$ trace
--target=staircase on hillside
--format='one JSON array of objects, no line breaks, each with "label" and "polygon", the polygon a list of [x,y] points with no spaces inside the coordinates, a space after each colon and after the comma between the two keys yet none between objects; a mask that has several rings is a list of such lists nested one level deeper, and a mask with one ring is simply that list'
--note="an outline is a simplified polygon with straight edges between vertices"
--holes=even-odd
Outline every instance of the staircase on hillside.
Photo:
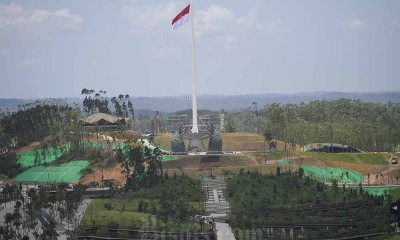
[{"label": "staircase on hillside", "polygon": [[191,152],[204,152],[206,151],[203,143],[201,139],[191,139],[189,143],[189,147],[188,151]]},{"label": "staircase on hillside", "polygon": [[225,179],[221,178],[214,179],[206,178],[208,179],[203,179],[203,183],[202,184],[203,188],[206,192],[208,197],[208,201],[205,204],[205,210],[207,213],[214,214],[226,214],[230,212],[230,205],[227,201],[226,203],[224,196],[223,197],[223,192],[226,187]]}]

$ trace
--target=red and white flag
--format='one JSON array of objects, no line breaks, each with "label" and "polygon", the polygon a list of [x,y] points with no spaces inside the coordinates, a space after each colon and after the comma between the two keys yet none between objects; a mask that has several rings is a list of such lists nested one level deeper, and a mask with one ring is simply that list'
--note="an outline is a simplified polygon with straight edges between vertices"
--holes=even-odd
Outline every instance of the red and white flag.
[{"label": "red and white flag", "polygon": [[186,23],[189,22],[190,4],[182,10],[172,21],[172,29],[170,30],[176,30],[181,26]]}]

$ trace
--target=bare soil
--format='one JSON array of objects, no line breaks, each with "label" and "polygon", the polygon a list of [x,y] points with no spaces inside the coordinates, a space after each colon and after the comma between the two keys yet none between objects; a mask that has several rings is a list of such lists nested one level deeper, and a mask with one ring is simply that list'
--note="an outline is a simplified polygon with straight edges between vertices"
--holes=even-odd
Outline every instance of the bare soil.
[{"label": "bare soil", "polygon": [[118,186],[120,186],[124,184],[126,180],[125,176],[122,172],[122,165],[118,164],[114,166],[109,168],[103,168],[103,172],[101,168],[97,168],[94,172],[93,174],[89,174],[85,176],[78,181],[78,183],[87,184],[91,184],[94,182],[98,184],[101,184],[102,176],[104,176],[104,180],[113,180],[114,184]]},{"label": "bare soil", "polygon": [[41,143],[37,141],[36,141],[34,142],[33,142],[27,146],[25,146],[15,150],[16,153],[19,154],[23,152],[25,152],[33,150],[37,148]]}]

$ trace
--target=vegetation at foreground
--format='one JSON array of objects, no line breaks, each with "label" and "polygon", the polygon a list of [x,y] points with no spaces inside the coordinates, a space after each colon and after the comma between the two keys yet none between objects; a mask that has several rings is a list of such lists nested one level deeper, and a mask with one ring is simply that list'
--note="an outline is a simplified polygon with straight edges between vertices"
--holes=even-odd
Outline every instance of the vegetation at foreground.
[{"label": "vegetation at foreground", "polygon": [[383,234],[385,235],[374,237],[368,239],[372,240],[400,240],[400,233],[389,233],[391,234],[387,233],[389,234]]},{"label": "vegetation at foreground", "polygon": [[[281,174],[278,167],[276,175],[264,175],[257,172],[246,172],[242,171],[237,175],[228,181],[227,196],[232,208],[231,216],[229,220],[232,227],[240,229],[260,229],[268,225],[281,223],[285,224],[306,223],[344,223],[344,226],[331,226],[328,230],[324,227],[303,228],[303,232],[295,228],[295,234],[299,234],[309,239],[314,238],[332,237],[338,235],[356,235],[357,233],[384,232],[391,230],[389,223],[395,220],[390,214],[388,206],[392,199],[390,195],[375,197],[365,192],[362,188],[354,189],[347,189],[339,185],[334,179],[331,186],[326,185],[311,178],[303,176],[304,172],[300,167],[299,172]],[[275,231],[275,237],[281,237],[281,232]]]},{"label": "vegetation at foreground", "polygon": [[171,176],[165,175],[159,183],[152,186],[143,188],[133,191],[126,191],[120,190],[114,194],[114,198],[96,199],[88,208],[85,214],[82,224],[83,229],[93,224],[98,226],[102,226],[139,229],[144,228],[160,231],[164,230],[171,231],[178,231],[181,229],[189,229],[195,231],[204,230],[200,224],[194,223],[194,216],[203,213],[203,203],[206,198],[204,191],[202,190],[200,181],[183,175],[177,175]]},{"label": "vegetation at foreground", "polygon": [[[12,213],[8,213],[4,216],[5,224],[0,227],[0,238],[13,240],[22,239],[29,232],[33,233],[36,239],[56,239],[57,233],[55,232],[56,222],[60,222],[64,220],[72,220],[79,205],[84,191],[86,187],[82,185],[75,186],[73,192],[66,192],[67,184],[60,184],[48,187],[40,186],[36,189],[32,188],[27,191],[27,196],[22,196],[22,185],[5,185],[0,194],[1,203],[11,204],[11,202],[15,202],[14,210]],[[36,228],[39,221],[40,220],[42,228],[39,233]]]}]

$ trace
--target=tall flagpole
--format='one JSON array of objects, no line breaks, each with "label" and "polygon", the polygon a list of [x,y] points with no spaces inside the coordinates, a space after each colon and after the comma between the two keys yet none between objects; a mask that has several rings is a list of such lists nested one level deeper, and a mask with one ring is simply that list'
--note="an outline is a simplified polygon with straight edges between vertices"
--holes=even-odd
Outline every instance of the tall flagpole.
[{"label": "tall flagpole", "polygon": [[192,36],[192,85],[192,109],[193,125],[191,131],[193,133],[197,133],[199,132],[197,118],[197,107],[196,88],[196,80],[195,61],[195,48],[194,29],[194,16],[193,1],[191,1],[190,8],[191,20],[192,30],[191,28]]}]

